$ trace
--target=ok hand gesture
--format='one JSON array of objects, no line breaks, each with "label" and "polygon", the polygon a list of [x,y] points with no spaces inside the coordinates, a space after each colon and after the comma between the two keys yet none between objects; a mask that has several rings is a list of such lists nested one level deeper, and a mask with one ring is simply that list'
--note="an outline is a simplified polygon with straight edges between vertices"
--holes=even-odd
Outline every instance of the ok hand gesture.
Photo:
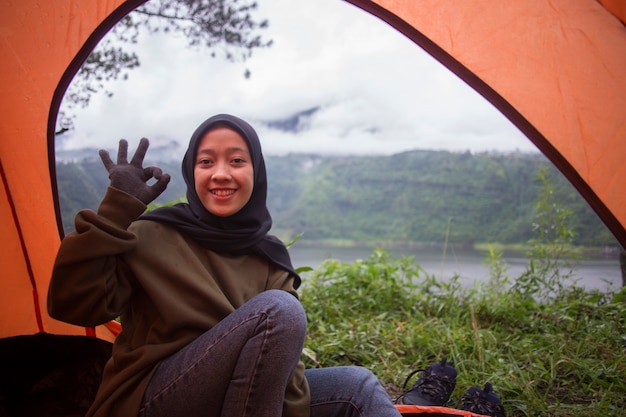
[{"label": "ok hand gesture", "polygon": [[[120,139],[117,158],[117,164],[114,164],[110,157],[109,152],[103,149],[98,152],[109,175],[111,186],[135,197],[147,205],[159,196],[166,188],[170,180],[170,174],[164,174],[160,168],[153,166],[142,168],[143,160],[149,146],[148,139],[142,138],[130,163],[127,161],[128,144],[126,140]],[[153,178],[157,180],[154,184],[148,186],[147,181]]]}]

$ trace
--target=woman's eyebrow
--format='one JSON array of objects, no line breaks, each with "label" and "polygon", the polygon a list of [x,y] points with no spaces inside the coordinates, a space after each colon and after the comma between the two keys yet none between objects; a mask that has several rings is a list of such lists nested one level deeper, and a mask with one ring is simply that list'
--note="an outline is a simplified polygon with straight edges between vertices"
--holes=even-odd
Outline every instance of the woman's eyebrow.
[{"label": "woman's eyebrow", "polygon": [[227,151],[232,152],[242,152],[248,154],[249,154],[249,152],[246,148],[236,147],[230,147],[232,148],[228,148]]},{"label": "woman's eyebrow", "polygon": [[[239,147],[230,147],[232,148],[227,148],[226,151],[230,153],[235,152],[243,152],[249,155],[249,151],[245,148]],[[212,148],[199,148],[198,150],[198,154],[203,153],[213,153],[216,151]]]},{"label": "woman's eyebrow", "polygon": [[[242,153],[248,156],[250,156],[251,155],[249,151],[245,148],[239,147],[232,147],[226,149],[226,153],[230,154],[235,153]],[[197,152],[197,156],[204,155],[214,155],[216,151],[212,148],[200,148]]]}]

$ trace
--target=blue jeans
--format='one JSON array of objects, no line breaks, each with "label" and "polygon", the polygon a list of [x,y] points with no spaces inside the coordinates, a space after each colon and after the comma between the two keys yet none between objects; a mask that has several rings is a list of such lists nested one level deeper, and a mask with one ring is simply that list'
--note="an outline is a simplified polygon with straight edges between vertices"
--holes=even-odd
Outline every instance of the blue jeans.
[{"label": "blue jeans", "polygon": [[[300,358],[306,333],[306,316],[300,302],[292,295],[284,291],[270,290],[256,296],[184,348],[162,362],[147,387],[139,417],[213,416],[234,417],[281,417],[283,400],[286,387]],[[399,416],[387,394],[372,373],[360,367],[337,367],[307,370],[306,375],[311,391],[311,417],[356,416]]]},{"label": "blue jeans", "polygon": [[335,367],[307,369],[305,373],[311,392],[311,417],[400,417],[400,413],[396,409],[390,398],[373,373],[365,368],[356,366]]}]

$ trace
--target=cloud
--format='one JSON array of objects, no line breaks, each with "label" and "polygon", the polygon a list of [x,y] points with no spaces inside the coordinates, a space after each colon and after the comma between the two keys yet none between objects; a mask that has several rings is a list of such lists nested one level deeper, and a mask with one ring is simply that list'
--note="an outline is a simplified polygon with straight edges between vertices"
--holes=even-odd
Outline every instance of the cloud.
[{"label": "cloud", "polygon": [[[259,132],[266,154],[298,152],[367,153],[392,153],[410,149],[445,149],[457,151],[513,150],[536,151],[534,145],[478,94],[402,35],[383,22],[348,3],[334,0],[266,0],[259,3],[259,15],[271,21],[266,36],[274,40],[273,47],[255,51],[252,58],[244,63],[230,63],[211,57],[209,51],[186,49],[184,39],[168,36],[144,36],[136,48],[143,66],[131,73],[128,81],[110,83],[114,97],[95,96],[88,108],[77,112],[76,129],[62,144],[66,149],[85,146],[112,147],[122,137],[134,142],[145,136],[157,142],[179,141],[182,150],[195,127],[214,113],[234,113],[252,122]],[[269,122],[286,118],[313,108],[319,109],[308,118],[306,127],[296,132],[286,132],[270,127]],[[249,68],[252,76],[247,80],[243,75]]]}]

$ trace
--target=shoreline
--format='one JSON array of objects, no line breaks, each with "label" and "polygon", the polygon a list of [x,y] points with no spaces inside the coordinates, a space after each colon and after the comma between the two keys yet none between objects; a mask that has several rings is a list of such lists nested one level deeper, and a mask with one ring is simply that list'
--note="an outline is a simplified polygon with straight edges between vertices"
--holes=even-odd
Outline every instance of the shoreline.
[{"label": "shoreline", "polygon": [[[528,244],[475,243],[449,244],[423,242],[387,241],[383,240],[379,241],[358,241],[335,239],[322,239],[310,240],[301,238],[291,242],[299,247],[314,248],[326,247],[331,248],[362,248],[403,249],[420,250],[418,249],[431,250],[446,250],[476,251],[488,253],[490,248],[497,251],[501,251],[508,255],[515,254],[522,255],[526,255],[532,246]],[[584,247],[572,246],[570,250],[585,259],[619,259],[619,247],[615,246],[597,247]],[[289,242],[295,239],[283,239],[284,242]]]}]

